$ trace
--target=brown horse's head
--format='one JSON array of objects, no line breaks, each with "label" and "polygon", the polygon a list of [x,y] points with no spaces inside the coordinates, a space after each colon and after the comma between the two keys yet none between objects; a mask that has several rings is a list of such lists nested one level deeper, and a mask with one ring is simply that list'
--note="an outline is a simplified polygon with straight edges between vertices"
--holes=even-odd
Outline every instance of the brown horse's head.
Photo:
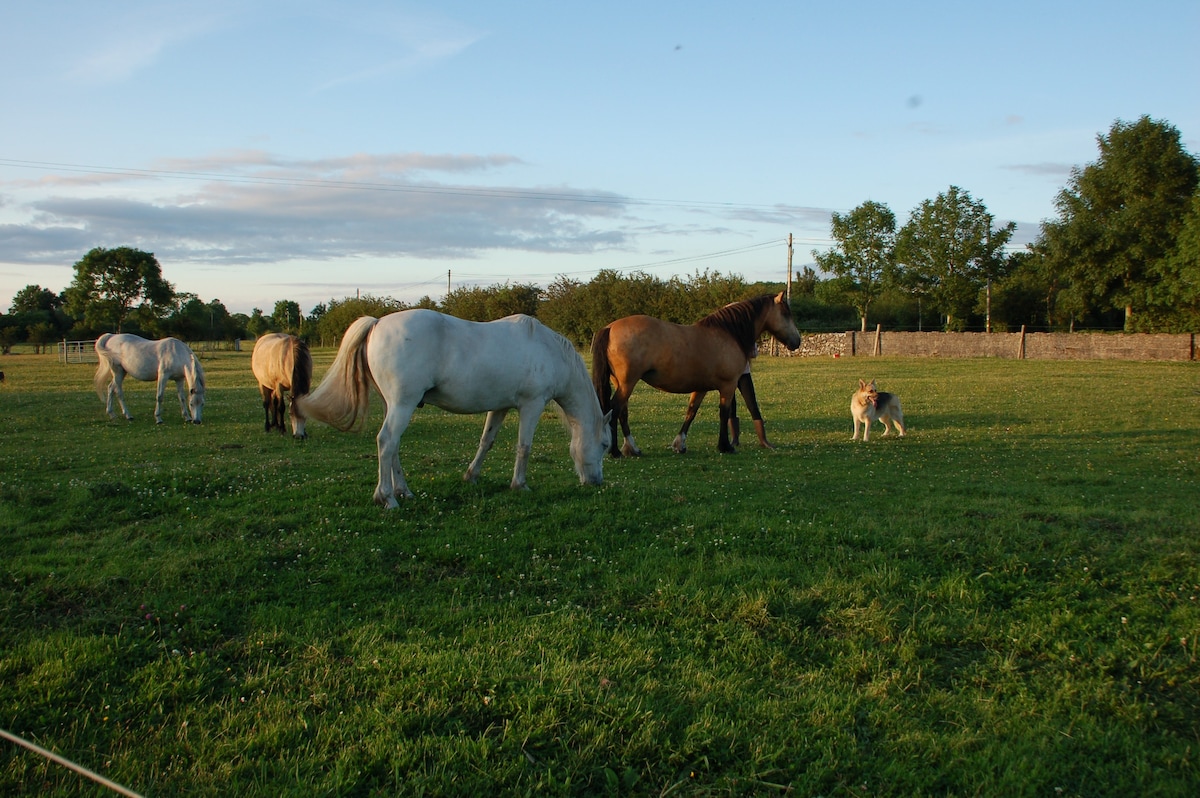
[{"label": "brown horse's head", "polygon": [[764,329],[787,347],[789,351],[794,351],[800,347],[801,341],[801,336],[795,325],[792,315],[789,302],[784,291],[771,298],[766,310]]},{"label": "brown horse's head", "polygon": [[764,295],[747,300],[730,303],[696,323],[701,326],[721,328],[727,332],[737,341],[748,357],[752,357],[757,341],[764,331],[768,332],[793,351],[800,346],[801,336],[794,324],[789,304],[783,292],[776,295]]}]

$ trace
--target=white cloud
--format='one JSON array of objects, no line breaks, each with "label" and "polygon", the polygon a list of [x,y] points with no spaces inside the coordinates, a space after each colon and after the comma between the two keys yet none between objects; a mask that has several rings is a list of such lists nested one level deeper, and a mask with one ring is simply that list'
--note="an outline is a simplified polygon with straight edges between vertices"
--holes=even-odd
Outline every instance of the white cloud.
[{"label": "white cloud", "polygon": [[89,41],[96,42],[95,46],[85,51],[67,72],[68,79],[88,84],[104,84],[120,82],[155,64],[167,49],[218,28],[226,17],[210,5],[185,3],[152,3],[123,14],[106,15],[97,21]]},{"label": "white cloud", "polygon": [[26,220],[0,227],[0,262],[27,263],[72,261],[92,246],[132,245],[155,253],[160,258],[227,264],[352,257],[473,257],[488,249],[542,252],[588,252],[625,245],[628,235],[617,228],[627,202],[617,194],[560,188],[551,190],[446,183],[428,179],[434,173],[460,174],[492,171],[520,161],[510,156],[463,156],[411,154],[360,155],[308,161],[280,158],[264,152],[239,151],[198,159],[175,159],[148,170],[114,171],[97,177],[127,185],[40,184],[46,191],[30,193],[28,183],[21,189],[22,200],[6,210],[25,212]]},{"label": "white cloud", "polygon": [[373,80],[393,75],[407,74],[433,65],[439,62],[453,58],[479,40],[480,36],[471,34],[427,41],[421,41],[413,43],[403,42],[403,46],[410,47],[409,51],[398,58],[376,63],[353,72],[326,80],[314,87],[313,92],[318,93],[340,86]]}]

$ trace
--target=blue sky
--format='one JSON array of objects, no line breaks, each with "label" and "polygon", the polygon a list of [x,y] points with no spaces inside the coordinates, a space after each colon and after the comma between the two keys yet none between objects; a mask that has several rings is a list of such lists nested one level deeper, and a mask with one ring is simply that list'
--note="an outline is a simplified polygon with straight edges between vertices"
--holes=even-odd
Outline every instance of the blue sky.
[{"label": "blue sky", "polygon": [[546,285],[561,275],[587,282],[599,269],[639,270],[665,278],[708,270],[779,281],[786,275],[788,234],[795,236],[794,269],[812,264],[812,250],[829,247],[829,214],[872,200],[888,204],[902,225],[916,206],[957,184],[986,205],[998,222],[1017,221],[1019,244],[1033,240],[1073,168],[1097,159],[1096,138],[1117,121],[1149,115],[1177,126],[1189,151],[1200,155],[1200,4],[1191,0],[1128,2],[712,2],[404,2],[207,0],[49,1],[8,5],[0,20],[0,310],[29,283],[61,292],[73,279],[72,265],[93,246],[133,246],[155,253],[174,288],[243,312],[295,299],[306,312],[319,302],[363,292],[410,300],[460,286],[514,282]]}]

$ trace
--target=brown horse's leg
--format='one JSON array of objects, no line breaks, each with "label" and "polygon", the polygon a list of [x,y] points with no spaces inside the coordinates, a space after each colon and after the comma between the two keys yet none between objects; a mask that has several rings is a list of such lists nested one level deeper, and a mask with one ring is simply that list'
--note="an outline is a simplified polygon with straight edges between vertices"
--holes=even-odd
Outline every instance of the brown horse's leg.
[{"label": "brown horse's leg", "polygon": [[690,395],[684,421],[682,426],[677,436],[672,443],[672,449],[678,453],[686,453],[687,450],[686,443],[688,432],[700,407],[707,392],[703,391],[696,391]]},{"label": "brown horse's leg", "polygon": [[730,423],[730,410],[734,391],[730,390],[728,394],[722,393],[720,401],[720,418],[718,448],[721,453],[734,453],[738,450],[731,445],[728,434]]},{"label": "brown horse's leg", "polygon": [[613,406],[614,417],[619,420],[620,427],[624,437],[624,445],[618,450],[617,446],[617,436],[613,435],[610,452],[615,457],[619,457],[622,453],[626,456],[640,456],[642,453],[631,434],[628,419],[628,401],[633,388],[626,389],[625,385],[619,385],[613,396]]},{"label": "brown horse's leg", "polygon": [[731,397],[730,404],[730,410],[729,421],[731,441],[731,445],[736,448],[740,445],[740,421],[737,415],[737,399],[735,394]]},{"label": "brown horse's leg", "polygon": [[[739,378],[738,387],[745,401],[754,422],[760,445],[762,448],[774,449],[773,445],[768,442],[765,431],[765,425],[757,401],[753,383],[750,373],[746,372]],[[736,430],[736,421],[735,424],[734,445],[738,445]],[[731,417],[736,415],[732,413]]]}]

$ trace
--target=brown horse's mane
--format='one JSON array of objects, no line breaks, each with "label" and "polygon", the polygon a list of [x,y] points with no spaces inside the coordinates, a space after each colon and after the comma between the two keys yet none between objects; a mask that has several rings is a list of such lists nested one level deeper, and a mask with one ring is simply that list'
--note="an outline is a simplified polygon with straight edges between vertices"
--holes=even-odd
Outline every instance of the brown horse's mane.
[{"label": "brown horse's mane", "polygon": [[766,294],[750,299],[731,303],[715,311],[697,322],[695,326],[708,327],[723,330],[733,337],[746,354],[748,358],[752,356],[757,341],[756,324],[758,318],[768,304],[774,302],[774,295]]}]

